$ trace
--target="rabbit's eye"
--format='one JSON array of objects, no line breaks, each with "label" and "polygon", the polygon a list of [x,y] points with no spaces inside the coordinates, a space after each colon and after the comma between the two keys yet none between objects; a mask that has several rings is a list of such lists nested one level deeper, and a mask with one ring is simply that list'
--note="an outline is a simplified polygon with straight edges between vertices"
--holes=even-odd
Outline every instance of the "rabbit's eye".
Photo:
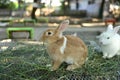
[{"label": "rabbit's eye", "polygon": [[51,35],[51,32],[48,32],[48,35]]},{"label": "rabbit's eye", "polygon": [[110,37],[107,37],[107,39],[110,39]]},{"label": "rabbit's eye", "polygon": [[53,32],[50,32],[50,31],[46,33],[46,35],[51,36],[53,35]]}]

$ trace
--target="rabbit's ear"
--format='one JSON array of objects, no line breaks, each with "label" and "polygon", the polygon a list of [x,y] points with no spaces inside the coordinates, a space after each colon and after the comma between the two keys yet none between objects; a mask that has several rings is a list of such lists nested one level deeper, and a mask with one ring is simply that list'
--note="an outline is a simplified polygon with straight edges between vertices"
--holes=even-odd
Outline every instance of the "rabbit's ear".
[{"label": "rabbit's ear", "polygon": [[118,26],[114,28],[114,32],[117,33],[119,31],[120,27],[120,26]]},{"label": "rabbit's ear", "polygon": [[57,30],[61,32],[62,32],[67,28],[69,24],[69,20],[65,20],[58,26]]},{"label": "rabbit's ear", "polygon": [[107,31],[109,31],[113,30],[113,25],[111,24],[109,24],[107,28]]}]

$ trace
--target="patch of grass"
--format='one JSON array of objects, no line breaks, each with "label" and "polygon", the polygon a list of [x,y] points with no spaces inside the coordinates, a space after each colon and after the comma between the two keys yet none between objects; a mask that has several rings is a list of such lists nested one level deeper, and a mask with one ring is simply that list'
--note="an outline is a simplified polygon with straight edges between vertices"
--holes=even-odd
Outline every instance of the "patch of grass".
[{"label": "patch of grass", "polygon": [[76,70],[72,71],[67,71],[62,67],[60,68],[56,71],[50,71],[51,65],[50,67],[51,61],[46,51],[45,47],[41,45],[25,44],[21,43],[17,43],[17,45],[5,51],[1,52],[0,53],[0,80],[119,80],[120,78],[120,56],[116,56],[111,59],[104,59],[102,58],[102,54],[94,52],[94,51],[91,47],[87,48],[89,49],[89,54],[88,59],[84,65],[80,68]]},{"label": "patch of grass", "polygon": [[49,19],[45,17],[40,17],[38,20],[38,22],[43,23],[48,23],[49,21]]}]

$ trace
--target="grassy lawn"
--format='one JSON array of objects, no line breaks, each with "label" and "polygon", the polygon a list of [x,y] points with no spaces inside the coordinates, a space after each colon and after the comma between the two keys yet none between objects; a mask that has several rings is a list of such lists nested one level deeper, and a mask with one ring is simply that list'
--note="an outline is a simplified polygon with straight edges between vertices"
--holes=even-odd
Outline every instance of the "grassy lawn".
[{"label": "grassy lawn", "polygon": [[120,56],[116,56],[111,59],[104,59],[102,58],[102,54],[98,53],[95,52],[92,48],[93,47],[88,47],[89,49],[89,54],[87,62],[80,68],[76,70],[72,71],[67,71],[62,67],[66,66],[64,64],[56,71],[50,71],[51,63],[51,61],[48,55],[44,46],[35,44],[28,44],[17,42],[15,42],[11,48],[10,46],[7,50],[3,51],[0,52],[0,80],[120,80]]}]

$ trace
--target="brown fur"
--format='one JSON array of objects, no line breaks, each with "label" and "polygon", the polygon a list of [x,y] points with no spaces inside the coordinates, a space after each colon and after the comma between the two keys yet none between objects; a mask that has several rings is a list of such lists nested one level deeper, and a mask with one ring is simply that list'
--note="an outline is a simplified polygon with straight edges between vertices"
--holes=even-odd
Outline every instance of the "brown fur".
[{"label": "brown fur", "polygon": [[[57,29],[49,29],[44,32],[41,38],[42,41],[47,43],[46,48],[47,46],[47,50],[49,55],[53,61],[52,71],[53,70],[54,70],[58,69],[61,64],[61,63],[66,62],[69,64],[70,64],[67,68],[67,70],[72,70],[78,68],[82,66],[86,60],[88,52],[87,53],[87,48],[83,41],[79,38],[71,35],[66,35],[65,37],[67,38],[67,42],[66,47],[64,51],[64,53],[61,53],[60,49],[63,44],[64,40],[64,37],[62,36],[60,36],[61,30],[60,32],[58,27]],[[48,35],[45,34],[49,32],[52,32],[53,34],[48,36]]]}]

